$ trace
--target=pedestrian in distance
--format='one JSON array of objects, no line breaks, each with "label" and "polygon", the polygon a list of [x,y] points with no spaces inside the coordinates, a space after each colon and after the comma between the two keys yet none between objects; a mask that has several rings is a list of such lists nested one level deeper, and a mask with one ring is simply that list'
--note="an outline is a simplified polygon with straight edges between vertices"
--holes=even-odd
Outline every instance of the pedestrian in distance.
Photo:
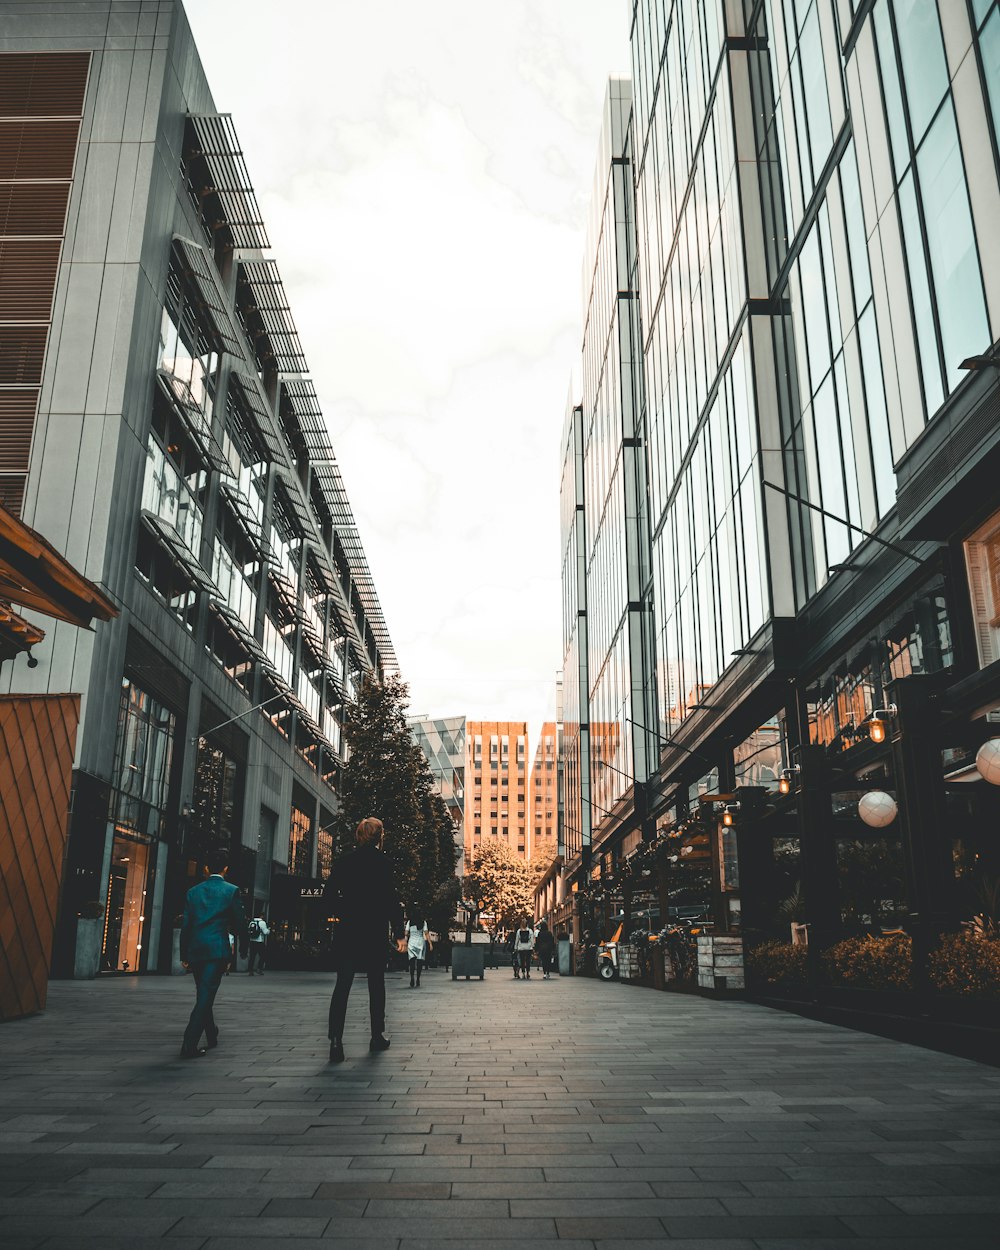
[{"label": "pedestrian in distance", "polygon": [[255,972],[255,963],[258,974],[263,974],[265,965],[266,945],[270,930],[262,915],[256,915],[248,924],[249,942],[248,975],[253,976]]},{"label": "pedestrian in distance", "polygon": [[438,935],[436,942],[438,965],[446,971],[450,971],[451,963],[452,940],[449,934],[447,932]]},{"label": "pedestrian in distance", "polygon": [[530,969],[535,941],[534,933],[529,923],[526,919],[515,932],[515,956],[518,960],[519,968],[524,980],[530,979]]},{"label": "pedestrian in distance", "polygon": [[550,979],[550,975],[555,948],[555,940],[544,919],[539,924],[535,940],[535,946],[543,972],[543,979]]},{"label": "pedestrian in distance", "polygon": [[432,948],[428,930],[421,914],[415,911],[411,915],[405,930],[410,978],[410,988],[419,988],[421,971],[426,962],[427,955]]},{"label": "pedestrian in distance", "polygon": [[504,947],[510,956],[514,979],[519,979],[520,971],[520,958],[516,948],[516,944],[517,930],[511,930]]},{"label": "pedestrian in distance", "polygon": [[[180,935],[180,954],[183,965],[192,971],[196,988],[196,1001],[183,1037],[180,1054],[183,1059],[199,1058],[218,1045],[219,1031],[214,1019],[213,1004],[223,977],[234,955],[230,934],[238,943],[241,956],[247,957],[248,931],[243,907],[238,888],[224,879],[229,865],[229,848],[219,847],[208,854],[204,868],[206,879],[187,892]],[[207,1047],[200,1047],[202,1033],[206,1037]]]},{"label": "pedestrian in distance", "polygon": [[385,1037],[385,970],[388,938],[391,929],[398,951],[405,953],[408,946],[403,936],[403,910],[393,884],[391,863],[381,849],[384,836],[383,823],[375,817],[365,817],[356,828],[356,847],[338,860],[333,866],[324,891],[327,914],[338,918],[334,939],[334,951],[337,964],[337,979],[330,1003],[329,1017],[330,1063],[344,1062],[343,1035],[349,994],[356,973],[367,973],[371,1031],[370,1052],[387,1051],[391,1041]]}]

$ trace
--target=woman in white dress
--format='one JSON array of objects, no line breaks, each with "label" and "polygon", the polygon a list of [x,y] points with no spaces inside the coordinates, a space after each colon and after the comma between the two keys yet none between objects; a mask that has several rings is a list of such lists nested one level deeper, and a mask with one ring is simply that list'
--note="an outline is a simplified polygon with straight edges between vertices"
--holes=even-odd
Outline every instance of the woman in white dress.
[{"label": "woman in white dress", "polygon": [[420,987],[420,974],[431,946],[428,930],[422,916],[416,912],[411,915],[406,928],[406,935],[410,977],[410,988]]}]

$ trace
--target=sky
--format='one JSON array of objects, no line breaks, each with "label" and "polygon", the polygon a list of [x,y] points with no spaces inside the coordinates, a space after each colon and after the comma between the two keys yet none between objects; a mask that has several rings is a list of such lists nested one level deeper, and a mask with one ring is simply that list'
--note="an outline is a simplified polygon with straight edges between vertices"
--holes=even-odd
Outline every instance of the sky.
[{"label": "sky", "polygon": [[528,721],[534,730],[555,712],[555,676],[561,665],[559,482],[563,421],[581,356],[583,255],[607,75],[629,69],[627,0],[188,0],[186,8],[218,110],[232,114],[341,468],[402,675],[411,684],[411,714]]}]

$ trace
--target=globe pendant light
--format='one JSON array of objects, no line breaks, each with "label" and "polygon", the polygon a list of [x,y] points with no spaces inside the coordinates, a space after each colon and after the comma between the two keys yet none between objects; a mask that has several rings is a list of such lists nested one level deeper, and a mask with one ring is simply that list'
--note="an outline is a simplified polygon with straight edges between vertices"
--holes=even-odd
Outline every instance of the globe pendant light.
[{"label": "globe pendant light", "polygon": [[1000,738],[994,738],[988,740],[981,745],[975,757],[975,767],[984,780],[994,785],[1000,785]]},{"label": "globe pendant light", "polygon": [[858,813],[863,822],[871,828],[882,828],[888,826],[895,819],[898,810],[896,801],[887,792],[875,790],[864,794],[858,804]]}]

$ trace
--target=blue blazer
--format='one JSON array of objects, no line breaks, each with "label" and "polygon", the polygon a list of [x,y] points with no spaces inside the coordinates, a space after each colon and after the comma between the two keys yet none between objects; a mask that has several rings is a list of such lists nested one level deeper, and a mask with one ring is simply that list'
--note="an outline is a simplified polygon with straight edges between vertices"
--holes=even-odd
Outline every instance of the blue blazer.
[{"label": "blue blazer", "polygon": [[248,947],[248,931],[239,889],[219,875],[213,875],[187,891],[180,938],[180,954],[183,962],[190,963],[231,958],[230,935],[234,934],[238,941],[241,956],[246,956]]}]

